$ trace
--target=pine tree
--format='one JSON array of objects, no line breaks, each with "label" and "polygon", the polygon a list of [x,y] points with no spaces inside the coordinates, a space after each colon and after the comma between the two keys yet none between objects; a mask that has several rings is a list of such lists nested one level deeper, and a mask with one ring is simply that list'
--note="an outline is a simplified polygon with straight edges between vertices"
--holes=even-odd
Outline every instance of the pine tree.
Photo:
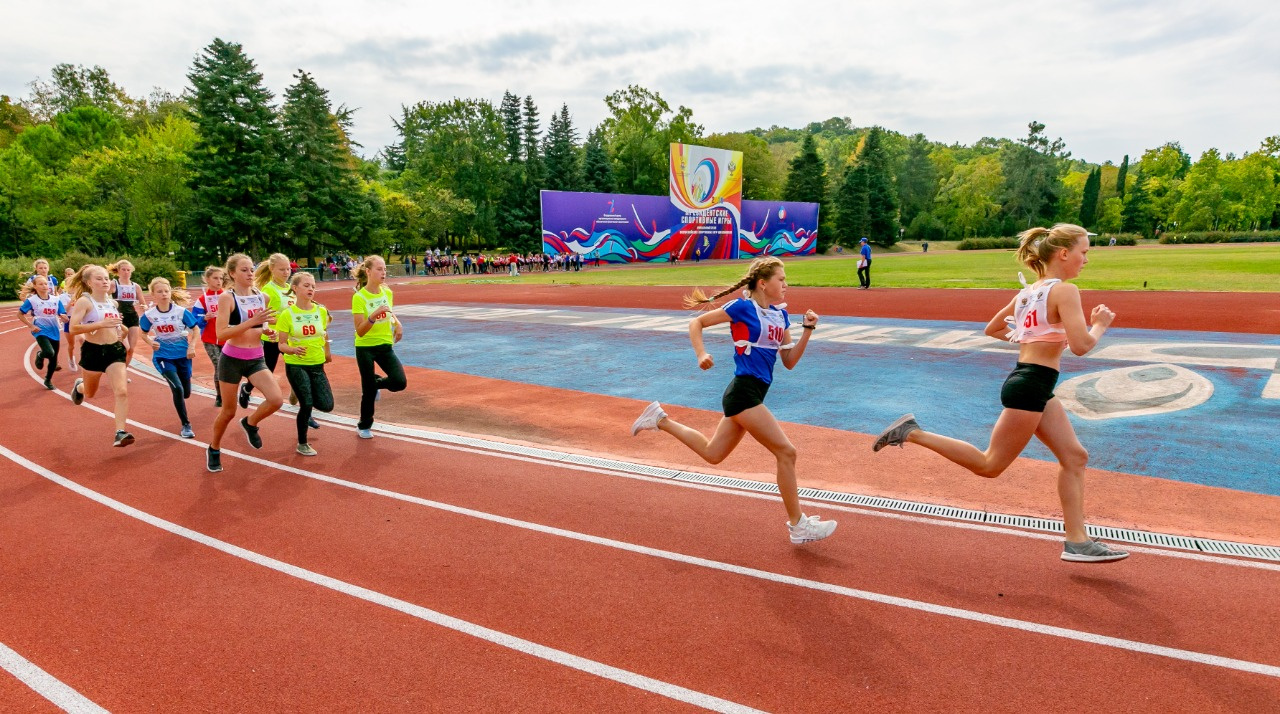
[{"label": "pine tree", "polygon": [[791,162],[784,191],[784,200],[789,201],[820,203],[819,214],[819,234],[816,252],[823,253],[833,241],[832,218],[826,196],[825,164],[818,154],[816,142],[812,134],[806,134],[802,143],[800,152]]},{"label": "pine tree", "polygon": [[1122,213],[1123,221],[1123,231],[1138,232],[1148,237],[1153,236],[1155,223],[1151,214],[1150,199],[1146,186],[1146,177],[1139,173],[1136,182],[1125,201]]},{"label": "pine tree", "polygon": [[523,138],[523,119],[519,97],[506,90],[498,111],[503,128],[506,159],[506,170],[502,178],[502,197],[496,208],[495,222],[498,235],[502,238],[514,241],[527,229],[529,218],[526,210],[525,189],[525,165],[522,154]]},{"label": "pine tree", "polygon": [[516,164],[521,163],[522,121],[519,97],[506,90],[499,109],[505,135],[506,152],[509,163]]},{"label": "pine tree", "polygon": [[520,198],[520,205],[523,222],[512,246],[517,252],[528,252],[541,245],[541,206],[540,193],[545,180],[545,170],[542,158],[542,148],[539,112],[531,96],[526,96],[523,103],[522,154],[524,165],[524,180]]},{"label": "pine tree", "polygon": [[605,145],[602,131],[598,127],[589,132],[583,151],[583,181],[582,190],[594,192],[610,193],[616,191],[616,184],[612,169],[612,164]]},{"label": "pine tree", "polygon": [[1129,156],[1126,154],[1119,169],[1117,179],[1117,192],[1122,201],[1125,197],[1127,176],[1129,164]]},{"label": "pine tree", "polygon": [[351,247],[348,242],[359,233],[356,220],[362,208],[362,191],[354,171],[355,163],[341,125],[342,117],[350,122],[350,113],[341,109],[337,115],[332,111],[327,92],[316,83],[310,74],[300,70],[294,76],[296,83],[287,89],[281,115],[284,177],[290,199],[285,222],[289,229],[294,249],[293,254],[313,258],[326,248]]},{"label": "pine tree", "polygon": [[932,206],[938,190],[938,179],[937,170],[930,156],[930,145],[923,134],[918,133],[911,137],[907,155],[899,172],[897,184],[902,225],[910,225],[918,214],[928,211]]},{"label": "pine tree", "polygon": [[881,245],[889,246],[897,242],[899,237],[897,194],[894,184],[889,160],[883,141],[884,130],[879,127],[872,127],[858,155],[858,162],[866,167],[867,205],[867,235],[871,241]]},{"label": "pine tree", "polygon": [[188,78],[192,82],[191,115],[199,130],[199,141],[191,153],[193,204],[190,221],[206,252],[220,255],[239,250],[257,251],[276,242],[282,201],[280,185],[274,180],[281,171],[278,150],[279,135],[271,94],[263,85],[261,74],[239,44],[216,39],[196,59]]},{"label": "pine tree", "polygon": [[1096,224],[1101,183],[1101,168],[1094,168],[1089,174],[1084,185],[1082,202],[1079,215],[1080,225],[1086,228],[1092,227]]},{"label": "pine tree", "polygon": [[544,146],[544,163],[546,174],[545,188],[549,190],[570,191],[578,191],[583,182],[582,168],[580,152],[577,146],[577,134],[573,127],[567,104],[563,104],[559,113],[551,116]]},{"label": "pine tree", "polygon": [[853,161],[847,167],[836,199],[837,211],[836,227],[842,243],[848,245],[856,245],[861,237],[867,236],[870,224],[869,211],[868,168],[865,163]]}]

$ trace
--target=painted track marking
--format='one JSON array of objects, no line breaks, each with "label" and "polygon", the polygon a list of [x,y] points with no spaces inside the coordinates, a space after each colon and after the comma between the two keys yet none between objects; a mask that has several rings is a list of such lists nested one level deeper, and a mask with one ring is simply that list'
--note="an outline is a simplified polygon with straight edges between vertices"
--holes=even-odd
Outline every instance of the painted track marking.
[{"label": "painted track marking", "polygon": [[[1021,631],[1272,677],[1280,678],[1280,666],[1265,664],[1011,618],[836,585],[644,546],[497,515],[352,482],[224,449],[222,453],[259,465],[354,490],[512,527],[694,566],[881,604]],[[125,505],[57,475],[0,446],[0,453],[45,477],[112,508],[154,525],[161,523],[216,542],[221,542]],[[201,446],[201,442],[185,439],[152,426],[129,420],[141,429],[184,443]],[[84,406],[110,417],[110,412],[86,402]],[[294,566],[271,560],[289,568]],[[297,567],[298,572],[311,573]]]},{"label": "painted track marking", "polygon": [[54,677],[4,644],[0,642],[0,667],[7,671],[34,691],[61,709],[71,714],[104,714],[109,711],[99,706],[63,682]]}]

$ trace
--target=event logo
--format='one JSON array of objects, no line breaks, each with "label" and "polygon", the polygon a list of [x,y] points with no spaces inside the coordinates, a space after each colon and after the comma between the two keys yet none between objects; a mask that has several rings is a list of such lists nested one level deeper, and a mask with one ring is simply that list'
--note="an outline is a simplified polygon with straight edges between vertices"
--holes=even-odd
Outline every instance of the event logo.
[{"label": "event logo", "polygon": [[1116,369],[1082,375],[1063,382],[1054,392],[1065,408],[1080,417],[1091,420],[1154,415],[1189,409],[1205,402],[1212,396],[1214,389],[1212,382],[1198,373],[1173,364],[1161,363]]}]

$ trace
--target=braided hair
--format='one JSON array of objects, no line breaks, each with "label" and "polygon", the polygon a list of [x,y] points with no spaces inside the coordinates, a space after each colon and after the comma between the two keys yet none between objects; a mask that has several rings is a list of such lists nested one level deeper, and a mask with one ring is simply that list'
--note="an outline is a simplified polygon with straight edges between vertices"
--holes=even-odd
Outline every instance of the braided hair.
[{"label": "braided hair", "polygon": [[735,284],[709,297],[705,295],[700,288],[694,288],[691,293],[683,298],[683,304],[686,309],[700,309],[724,296],[746,287],[748,294],[754,290],[759,283],[772,277],[775,271],[783,266],[782,260],[774,256],[755,258],[749,265],[746,274]]}]

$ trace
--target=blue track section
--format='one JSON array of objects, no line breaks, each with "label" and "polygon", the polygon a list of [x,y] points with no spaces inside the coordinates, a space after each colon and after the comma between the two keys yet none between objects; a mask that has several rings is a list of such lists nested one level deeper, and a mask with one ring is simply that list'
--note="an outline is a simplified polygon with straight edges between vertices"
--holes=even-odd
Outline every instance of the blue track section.
[{"label": "blue track section", "polygon": [[[685,331],[677,329],[688,313],[574,307],[544,309],[498,319],[467,319],[399,313],[407,336],[396,350],[404,364],[478,376],[718,411],[722,392],[733,374],[732,347],[726,332],[705,336],[717,365],[707,373],[698,369]],[[925,428],[985,447],[999,410],[999,390],[1017,355],[995,341],[977,342],[983,349],[936,349],[908,343],[950,331],[981,332],[982,324],[890,319],[824,317],[818,332],[835,335],[840,327],[887,328],[915,334],[879,343],[813,340],[797,369],[788,372],[779,361],[767,405],[782,420],[873,434],[904,412],[912,411]],[[1212,395],[1202,403],[1175,411],[1093,420],[1072,415],[1073,425],[1091,455],[1091,467],[1280,496],[1280,399],[1262,397],[1277,367],[1258,358],[1244,367],[1186,363],[1280,355],[1280,339],[1275,336],[1112,329],[1101,343],[1139,343],[1179,349],[1183,367],[1212,384]],[[1150,364],[1129,359],[1080,358],[1064,356],[1062,379]],[[668,330],[571,324],[594,314],[670,318]],[[349,313],[337,313],[331,330],[335,354],[354,356]],[[1034,440],[1024,455],[1052,462],[1050,451]],[[630,424],[582,426],[622,437]],[[1155,368],[1136,375],[1137,383],[1168,371]],[[554,405],[532,405],[554,419]],[[505,306],[474,306],[474,310],[492,310]],[[555,322],[570,311],[579,317]]]}]

